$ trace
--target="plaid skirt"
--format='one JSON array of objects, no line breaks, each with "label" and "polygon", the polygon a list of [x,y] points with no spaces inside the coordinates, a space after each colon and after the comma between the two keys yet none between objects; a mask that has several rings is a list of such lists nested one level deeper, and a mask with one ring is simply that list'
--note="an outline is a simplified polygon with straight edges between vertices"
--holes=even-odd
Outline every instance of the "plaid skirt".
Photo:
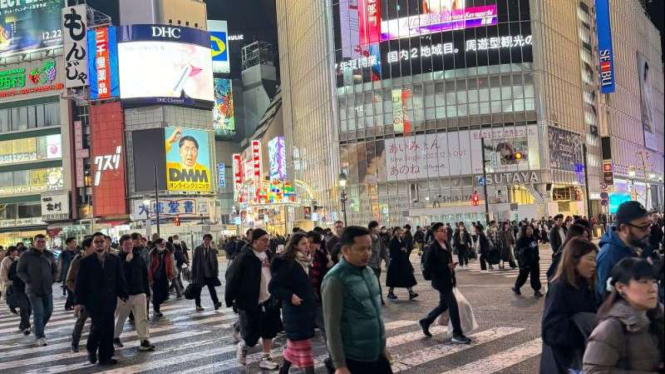
[{"label": "plaid skirt", "polygon": [[314,366],[314,359],[312,351],[311,339],[296,341],[292,341],[287,339],[287,348],[284,350],[283,355],[284,359],[290,362],[294,365],[299,368],[305,368]]}]

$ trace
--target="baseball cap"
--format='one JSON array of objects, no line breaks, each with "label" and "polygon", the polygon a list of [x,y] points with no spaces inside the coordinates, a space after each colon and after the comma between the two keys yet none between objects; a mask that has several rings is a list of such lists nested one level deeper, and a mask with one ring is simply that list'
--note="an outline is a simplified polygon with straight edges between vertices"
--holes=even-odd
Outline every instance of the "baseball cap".
[{"label": "baseball cap", "polygon": [[628,201],[619,205],[615,218],[615,222],[626,224],[632,221],[649,215],[649,214],[645,207],[640,203],[636,201]]}]

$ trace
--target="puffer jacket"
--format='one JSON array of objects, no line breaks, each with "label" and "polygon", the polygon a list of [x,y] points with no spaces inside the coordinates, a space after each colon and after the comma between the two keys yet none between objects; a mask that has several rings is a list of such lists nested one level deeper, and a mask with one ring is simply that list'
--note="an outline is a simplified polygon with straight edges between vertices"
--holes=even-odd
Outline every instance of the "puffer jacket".
[{"label": "puffer jacket", "polygon": [[651,321],[645,314],[637,311],[624,301],[617,301],[591,334],[583,359],[584,374],[639,374],[656,373],[663,362],[662,350],[663,346],[663,306],[659,305],[655,322]]}]

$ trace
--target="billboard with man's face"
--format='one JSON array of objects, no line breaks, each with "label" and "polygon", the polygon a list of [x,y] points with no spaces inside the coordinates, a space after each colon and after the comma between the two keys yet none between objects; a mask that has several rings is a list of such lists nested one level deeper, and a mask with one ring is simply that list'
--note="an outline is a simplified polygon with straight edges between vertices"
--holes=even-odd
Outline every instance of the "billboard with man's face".
[{"label": "billboard with man's face", "polygon": [[212,190],[210,157],[209,136],[208,132],[201,130],[197,130],[180,127],[166,127],[165,133],[166,174],[167,190],[172,191],[203,192],[209,192]]}]

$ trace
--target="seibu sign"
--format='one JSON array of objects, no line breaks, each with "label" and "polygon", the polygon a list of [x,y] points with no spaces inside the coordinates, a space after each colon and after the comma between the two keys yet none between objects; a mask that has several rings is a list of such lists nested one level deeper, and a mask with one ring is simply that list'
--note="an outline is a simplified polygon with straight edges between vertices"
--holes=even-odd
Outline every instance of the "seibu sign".
[{"label": "seibu sign", "polygon": [[508,172],[504,173],[488,174],[485,182],[483,176],[476,176],[477,184],[482,186],[486,182],[487,185],[503,185],[526,184],[536,184],[540,183],[540,179],[539,175],[535,172],[531,171],[532,172]]}]

